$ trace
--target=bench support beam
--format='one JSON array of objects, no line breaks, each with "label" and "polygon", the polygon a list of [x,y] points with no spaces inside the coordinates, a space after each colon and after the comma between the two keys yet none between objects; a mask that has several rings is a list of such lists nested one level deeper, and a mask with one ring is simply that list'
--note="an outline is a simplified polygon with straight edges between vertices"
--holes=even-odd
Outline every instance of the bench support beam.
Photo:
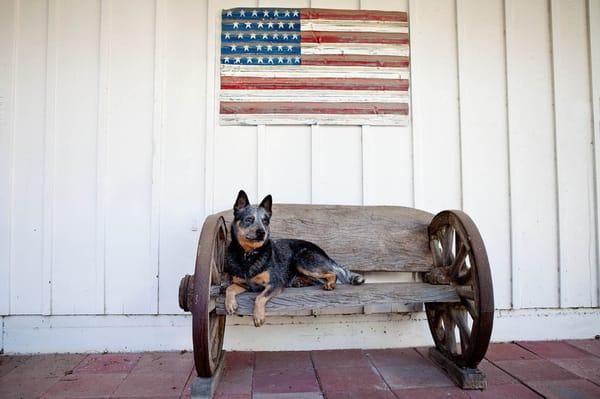
[{"label": "bench support beam", "polygon": [[214,373],[212,377],[205,378],[201,377],[195,377],[191,385],[191,399],[212,399],[220,380],[223,373],[223,367],[224,361],[221,361]]},{"label": "bench support beam", "polygon": [[460,367],[453,361],[437,349],[434,347],[429,349],[429,356],[439,367],[443,369],[456,384],[463,389],[485,389],[487,385],[486,375],[477,368]]}]

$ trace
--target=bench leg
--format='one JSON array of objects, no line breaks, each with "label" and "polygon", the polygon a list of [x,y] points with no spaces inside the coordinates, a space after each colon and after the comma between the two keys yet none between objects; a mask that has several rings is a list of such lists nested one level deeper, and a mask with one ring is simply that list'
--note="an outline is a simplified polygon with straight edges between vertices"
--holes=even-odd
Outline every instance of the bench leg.
[{"label": "bench leg", "polygon": [[434,347],[429,349],[429,356],[439,367],[443,369],[458,386],[463,389],[485,389],[487,385],[486,375],[477,368],[460,367],[436,348]]},{"label": "bench leg", "polygon": [[205,378],[199,377],[195,377],[191,385],[191,399],[212,399],[219,382],[222,375],[224,362],[222,360],[219,365],[215,371],[212,377]]}]

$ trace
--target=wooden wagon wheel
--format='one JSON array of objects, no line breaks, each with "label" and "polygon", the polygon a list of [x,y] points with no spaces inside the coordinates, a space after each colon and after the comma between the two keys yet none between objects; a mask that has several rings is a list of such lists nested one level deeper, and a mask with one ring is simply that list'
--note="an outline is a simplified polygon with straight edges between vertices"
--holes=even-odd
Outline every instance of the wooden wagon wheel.
[{"label": "wooden wagon wheel", "polygon": [[[196,370],[199,377],[212,377],[222,360],[223,353],[222,349],[226,318],[225,315],[217,315],[216,311],[215,300],[210,298],[210,289],[212,285],[221,285],[221,275],[224,269],[227,240],[227,231],[224,219],[214,215],[207,218],[205,222],[200,236],[195,267],[195,274],[188,280],[187,285],[193,285],[193,291],[189,306],[193,316],[193,336],[194,358]],[[187,284],[182,280],[182,287]]]},{"label": "wooden wagon wheel", "polygon": [[483,358],[487,350],[492,332],[494,309],[492,280],[486,250],[480,234],[472,219],[462,211],[454,210],[442,212],[435,216],[429,227],[430,244],[435,268],[424,277],[426,281],[435,284],[450,284],[454,286],[461,302],[447,303],[426,303],[426,312],[430,329],[437,348],[457,364],[466,367],[476,367]]}]

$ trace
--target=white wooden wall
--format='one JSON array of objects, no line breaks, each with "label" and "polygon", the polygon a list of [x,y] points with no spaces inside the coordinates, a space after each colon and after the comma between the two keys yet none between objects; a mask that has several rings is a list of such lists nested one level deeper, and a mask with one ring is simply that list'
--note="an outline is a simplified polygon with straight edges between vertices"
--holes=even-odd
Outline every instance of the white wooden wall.
[{"label": "white wooden wall", "polygon": [[[598,307],[598,197],[600,193],[600,153],[594,145],[600,137],[600,0],[289,0],[127,0],[0,0],[0,315],[178,315],[177,290],[180,277],[192,271],[198,233],[206,214],[230,207],[238,190],[243,187],[255,201],[270,192],[277,202],[405,205],[436,212],[448,208],[466,209],[480,227],[490,255],[497,308],[510,309]],[[265,127],[219,126],[217,121],[219,28],[221,8],[269,6],[409,10],[411,45],[412,122],[410,127],[269,126]]]}]

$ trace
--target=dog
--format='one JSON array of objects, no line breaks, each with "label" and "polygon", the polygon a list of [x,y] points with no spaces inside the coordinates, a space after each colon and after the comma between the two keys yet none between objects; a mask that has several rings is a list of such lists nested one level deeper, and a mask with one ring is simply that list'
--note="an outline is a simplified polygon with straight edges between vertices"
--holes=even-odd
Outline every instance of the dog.
[{"label": "dog", "polygon": [[254,325],[259,328],[265,321],[265,307],[268,301],[288,287],[295,287],[322,284],[325,290],[333,290],[337,282],[358,285],[364,283],[364,277],[335,262],[317,245],[307,241],[295,239],[285,239],[271,240],[269,227],[272,214],[272,195],[267,195],[258,206],[251,205],[245,192],[241,189],[233,206],[234,219],[231,225],[231,241],[227,249],[225,270],[231,278],[231,283],[226,290],[225,307],[227,314],[232,315],[238,308],[236,295],[246,291],[261,292],[256,298],[253,315]]}]

